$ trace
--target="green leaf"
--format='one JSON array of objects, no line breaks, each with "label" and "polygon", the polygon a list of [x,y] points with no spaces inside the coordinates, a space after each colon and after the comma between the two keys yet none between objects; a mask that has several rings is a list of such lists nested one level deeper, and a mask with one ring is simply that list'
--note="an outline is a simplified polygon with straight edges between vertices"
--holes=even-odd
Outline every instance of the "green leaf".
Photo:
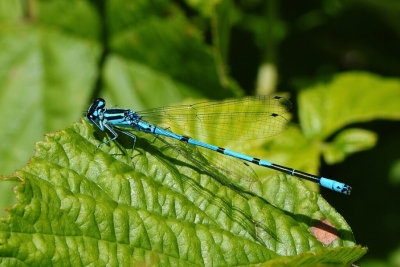
[{"label": "green leaf", "polygon": [[23,11],[24,7],[22,2],[17,0],[5,0],[1,1],[0,2],[0,22],[8,22],[19,21],[17,20],[23,17]]},{"label": "green leaf", "polygon": [[[105,64],[103,77],[105,88],[105,93],[101,96],[111,103],[118,103],[119,106],[132,107],[137,111],[147,109],[152,107],[165,106],[179,103],[185,99],[190,98],[199,98],[203,96],[192,88],[173,79],[166,75],[136,61],[129,60],[115,55],[109,56]],[[151,87],[153,90],[146,90]]]},{"label": "green leaf", "polygon": [[38,13],[38,20],[42,23],[61,29],[63,32],[68,33],[74,36],[80,36],[86,39],[99,40],[101,35],[101,28],[100,17],[94,6],[87,1],[75,1],[54,0],[50,1],[38,1],[37,3],[39,12]]},{"label": "green leaf", "polygon": [[[354,256],[355,255],[362,255],[366,253],[366,249],[357,246],[350,248],[343,248],[335,250],[323,250],[317,253],[309,252],[302,254],[298,256],[287,257],[283,257],[276,260],[271,261],[266,264],[262,264],[259,266],[292,266],[290,267],[299,266],[349,266],[349,263]],[[323,260],[319,259],[323,258]],[[340,257],[337,256],[340,255]]]},{"label": "green leaf", "polygon": [[389,179],[392,184],[400,184],[400,160],[396,160],[392,165],[390,169]]},{"label": "green leaf", "polygon": [[51,29],[31,26],[19,26],[5,26],[0,28],[0,81],[0,105],[2,109],[0,123],[2,125],[0,151],[2,158],[0,162],[0,169],[2,174],[13,172],[17,166],[22,166],[33,153],[32,149],[26,150],[44,134],[66,126],[66,121],[70,122],[78,119],[82,113],[82,109],[90,95],[89,87],[93,86],[93,77],[97,75],[95,66],[99,55],[99,48],[96,44],[74,38]]},{"label": "green leaf", "polygon": [[[133,18],[136,23],[120,28],[114,32],[110,39],[110,48],[112,52],[123,56],[126,58],[139,62],[167,75],[179,82],[188,86],[195,88],[205,96],[218,99],[225,97],[241,95],[242,91],[233,80],[229,79],[225,82],[221,81],[222,78],[218,75],[217,66],[215,62],[215,56],[211,47],[204,42],[201,31],[195,27],[184,15],[182,11],[172,6],[158,6],[157,11],[148,12],[152,2],[146,1],[146,4],[136,6],[136,12],[144,11],[150,13],[145,17],[140,16]],[[125,13],[125,5],[114,6],[112,10],[112,15],[117,21],[112,23],[118,23],[121,18],[120,12]]]},{"label": "green leaf", "polygon": [[[99,143],[110,138],[105,133],[94,130],[93,126],[84,122],[46,136],[46,141],[37,143],[36,153],[27,166],[4,180],[22,180],[15,190],[20,203],[6,210],[10,217],[0,220],[0,262],[8,266],[41,265],[84,266],[88,265],[107,266],[155,265],[170,266],[244,266],[258,264],[265,266],[288,263],[298,266],[325,264],[347,266],[365,254],[365,249],[356,246],[351,229],[340,215],[318,194],[309,191],[295,178],[279,174],[251,183],[249,187],[239,186],[246,193],[240,194],[218,182],[207,173],[153,136],[137,132],[136,150],[132,150],[132,140],[121,135],[118,142],[113,142],[96,149]],[[181,147],[182,153],[192,153],[196,149]],[[331,236],[328,243],[324,236]]]},{"label": "green leaf", "polygon": [[334,139],[331,143],[326,145],[323,150],[324,159],[327,163],[332,164],[343,161],[346,156],[360,151],[369,149],[375,146],[377,139],[377,135],[370,131],[362,129],[357,129],[354,128],[341,131]]},{"label": "green leaf", "polygon": [[369,121],[379,119],[387,119],[396,120],[400,119],[400,108],[398,102],[400,95],[400,82],[398,79],[384,78],[370,73],[360,72],[350,72],[341,74],[335,75],[329,83],[323,82],[302,91],[299,95],[299,113],[302,129],[308,138],[314,138],[322,140],[334,133],[344,126],[352,123]]}]

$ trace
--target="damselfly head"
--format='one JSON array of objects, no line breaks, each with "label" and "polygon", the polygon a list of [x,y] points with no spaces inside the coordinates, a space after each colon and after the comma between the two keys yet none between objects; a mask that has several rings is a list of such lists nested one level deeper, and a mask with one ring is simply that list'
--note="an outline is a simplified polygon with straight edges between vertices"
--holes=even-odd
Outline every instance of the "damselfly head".
[{"label": "damselfly head", "polygon": [[99,120],[101,115],[104,111],[106,102],[105,100],[101,98],[98,98],[94,100],[93,101],[89,108],[86,114],[86,120],[91,123],[93,123]]}]

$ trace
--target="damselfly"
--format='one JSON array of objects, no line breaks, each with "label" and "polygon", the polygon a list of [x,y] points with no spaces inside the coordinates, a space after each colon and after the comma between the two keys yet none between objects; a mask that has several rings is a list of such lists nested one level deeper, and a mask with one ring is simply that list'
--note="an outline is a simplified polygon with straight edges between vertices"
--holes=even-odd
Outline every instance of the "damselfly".
[{"label": "damselfly", "polygon": [[[102,143],[98,147],[114,140],[118,137],[116,130],[120,131],[132,138],[136,143],[136,136],[130,132],[122,129],[131,129],[167,138],[164,142],[168,144],[168,138],[180,141],[187,144],[203,148],[261,166],[269,168],[316,183],[334,191],[350,195],[351,187],[343,183],[334,180],[303,172],[267,161],[203,142],[197,140],[187,136],[178,134],[158,125],[171,125],[184,130],[190,125],[197,124],[197,134],[211,136],[223,139],[229,139],[246,140],[263,138],[277,134],[287,129],[287,120],[281,115],[291,108],[291,104],[287,99],[277,96],[258,96],[220,101],[213,101],[190,105],[157,108],[139,112],[135,112],[129,109],[119,108],[106,108],[106,101],[101,98],[95,99],[89,108],[86,115],[87,121],[94,124],[102,131],[108,130],[111,134],[112,138]],[[224,168],[229,169],[229,165]]]}]

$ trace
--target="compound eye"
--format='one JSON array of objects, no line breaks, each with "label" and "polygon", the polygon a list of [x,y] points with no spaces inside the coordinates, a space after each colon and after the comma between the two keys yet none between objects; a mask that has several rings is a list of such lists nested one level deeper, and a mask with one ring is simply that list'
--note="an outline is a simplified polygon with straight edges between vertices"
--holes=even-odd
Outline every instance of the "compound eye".
[{"label": "compound eye", "polygon": [[88,114],[87,117],[89,120],[94,121],[95,117],[93,114]]}]

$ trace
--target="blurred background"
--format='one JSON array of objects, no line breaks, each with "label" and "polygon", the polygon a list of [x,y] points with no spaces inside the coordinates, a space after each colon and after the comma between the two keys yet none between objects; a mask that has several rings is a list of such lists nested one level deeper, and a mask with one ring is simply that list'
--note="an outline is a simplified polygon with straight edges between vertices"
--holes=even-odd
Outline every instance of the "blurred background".
[{"label": "blurred background", "polygon": [[[283,134],[266,143],[263,148],[277,163],[324,175],[352,185],[354,192],[350,197],[320,189],[321,194],[346,220],[353,230],[357,243],[370,249],[365,257],[357,264],[361,266],[400,266],[400,7],[400,0],[360,0],[350,1],[332,0],[314,1],[238,0],[205,1],[141,0],[137,1],[119,0],[100,1],[78,0],[0,0],[0,156],[0,174],[6,176],[23,167],[34,154],[34,143],[44,139],[43,135],[65,128],[80,120],[93,98],[102,96],[111,104],[139,110],[155,107],[195,102],[206,99],[219,99],[249,95],[278,94],[289,98],[294,105],[287,117],[291,119],[292,129],[300,134]],[[2,210],[16,202],[12,188],[16,183],[2,182],[0,190],[0,202]]]}]

